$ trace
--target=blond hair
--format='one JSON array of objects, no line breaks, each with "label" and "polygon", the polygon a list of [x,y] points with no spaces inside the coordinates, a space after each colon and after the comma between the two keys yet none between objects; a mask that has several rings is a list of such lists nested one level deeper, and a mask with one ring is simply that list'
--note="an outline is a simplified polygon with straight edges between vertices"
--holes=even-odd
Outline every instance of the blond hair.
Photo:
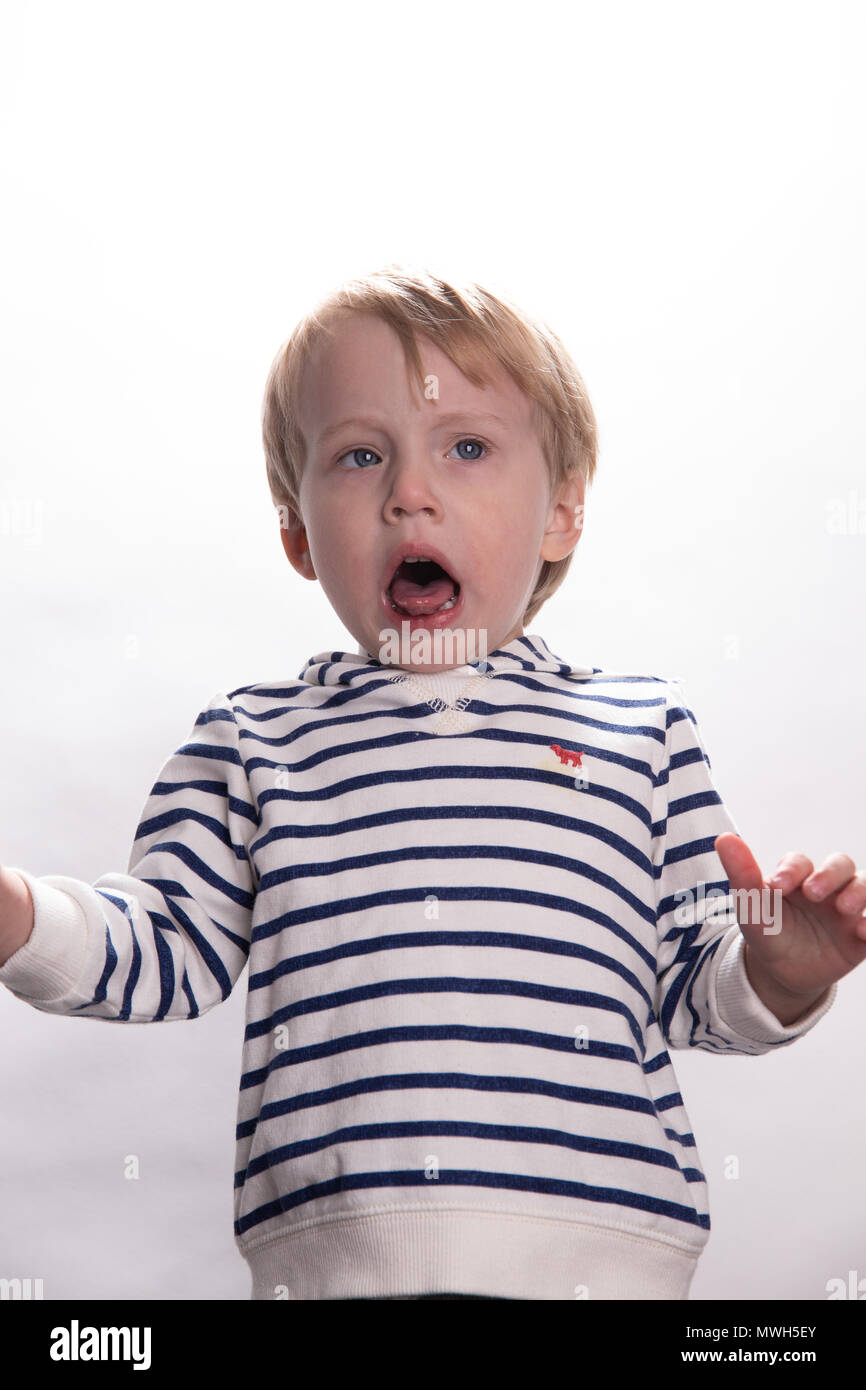
[{"label": "blond hair", "polygon": [[[587,487],[595,475],[598,443],[596,419],[582,379],[560,339],[547,325],[520,310],[504,296],[492,294],[474,282],[451,284],[421,269],[392,264],[364,276],[345,281],[315,305],[280,348],[270,368],[262,408],[262,430],[268,482],[274,504],[302,522],[299,494],[307,447],[299,423],[299,395],[304,366],[323,337],[332,335],[338,316],[348,312],[370,313],[389,324],[401,341],[408,364],[423,394],[425,379],[416,341],[417,334],[432,340],[476,387],[488,384],[490,360],[500,364],[533,402],[533,416],[548,469],[552,497],[566,480],[581,477]],[[525,626],[562,582],[573,558],[573,551],[562,559],[544,562],[523,618]]]}]

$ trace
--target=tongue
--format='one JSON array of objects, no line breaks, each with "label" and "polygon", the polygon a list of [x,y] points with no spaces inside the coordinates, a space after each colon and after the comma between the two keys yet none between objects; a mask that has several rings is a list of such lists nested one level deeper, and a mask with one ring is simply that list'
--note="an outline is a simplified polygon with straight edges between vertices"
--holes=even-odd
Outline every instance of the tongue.
[{"label": "tongue", "polygon": [[427,614],[436,610],[456,593],[454,581],[449,577],[442,575],[425,584],[419,584],[398,574],[390,588],[390,594],[395,603],[412,615]]}]

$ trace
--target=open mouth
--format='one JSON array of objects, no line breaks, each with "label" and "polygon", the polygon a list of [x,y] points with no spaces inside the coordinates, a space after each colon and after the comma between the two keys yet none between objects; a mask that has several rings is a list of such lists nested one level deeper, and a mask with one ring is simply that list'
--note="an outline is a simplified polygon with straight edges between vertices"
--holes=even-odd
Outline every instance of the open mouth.
[{"label": "open mouth", "polygon": [[396,569],[387,590],[387,595],[392,607],[399,615],[407,617],[430,616],[437,613],[448,611],[456,605],[461,586],[443,567],[433,560],[406,558]]}]

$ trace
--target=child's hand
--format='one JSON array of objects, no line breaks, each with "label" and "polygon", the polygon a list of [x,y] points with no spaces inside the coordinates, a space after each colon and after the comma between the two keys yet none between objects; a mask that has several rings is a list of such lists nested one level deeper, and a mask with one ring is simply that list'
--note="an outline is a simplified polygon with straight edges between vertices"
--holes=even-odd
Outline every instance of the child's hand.
[{"label": "child's hand", "polygon": [[[729,832],[718,836],[714,844],[733,890],[766,889],[771,912],[763,912],[763,921],[751,921],[748,898],[735,896],[737,918],[746,943],[746,970],[757,993],[783,1023],[791,1022],[809,1009],[831,985],[866,959],[866,871],[857,872],[855,863],[845,854],[830,855],[818,872],[805,854],[792,852],[782,858],[772,879],[764,881],[759,865],[741,837]],[[781,901],[781,913],[773,919],[772,908]],[[821,890],[816,897],[811,894],[813,885]],[[773,889],[783,894],[780,901]]]},{"label": "child's hand", "polygon": [[29,939],[34,923],[34,909],[28,886],[21,875],[5,867],[0,867],[0,968]]}]

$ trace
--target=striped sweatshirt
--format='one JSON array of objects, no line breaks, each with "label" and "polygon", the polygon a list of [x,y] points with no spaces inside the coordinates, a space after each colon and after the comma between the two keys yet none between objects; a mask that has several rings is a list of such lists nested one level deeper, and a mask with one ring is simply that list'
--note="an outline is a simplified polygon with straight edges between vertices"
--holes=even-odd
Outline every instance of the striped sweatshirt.
[{"label": "striped sweatshirt", "polygon": [[707,1183],[670,1054],[677,1047],[756,1056],[787,1045],[822,1018],[836,996],[835,984],[795,1026],[782,1026],[749,985],[729,884],[713,841],[735,827],[714,785],[702,737],[676,679],[567,664],[537,635],[522,635],[477,662],[428,677],[381,663],[367,651],[318,653],[294,679],[250,685],[214,695],[160,773],[141,814],[126,874],[106,873],[93,883],[20,869],[35,902],[32,936],[0,969],[0,983],[39,1010],[128,1024],[194,1019],[226,998],[248,962],[245,1029],[236,1128],[233,1235],[251,1273],[253,1299],[326,1299],[456,1293],[524,1299],[684,1299],[710,1231]]}]

